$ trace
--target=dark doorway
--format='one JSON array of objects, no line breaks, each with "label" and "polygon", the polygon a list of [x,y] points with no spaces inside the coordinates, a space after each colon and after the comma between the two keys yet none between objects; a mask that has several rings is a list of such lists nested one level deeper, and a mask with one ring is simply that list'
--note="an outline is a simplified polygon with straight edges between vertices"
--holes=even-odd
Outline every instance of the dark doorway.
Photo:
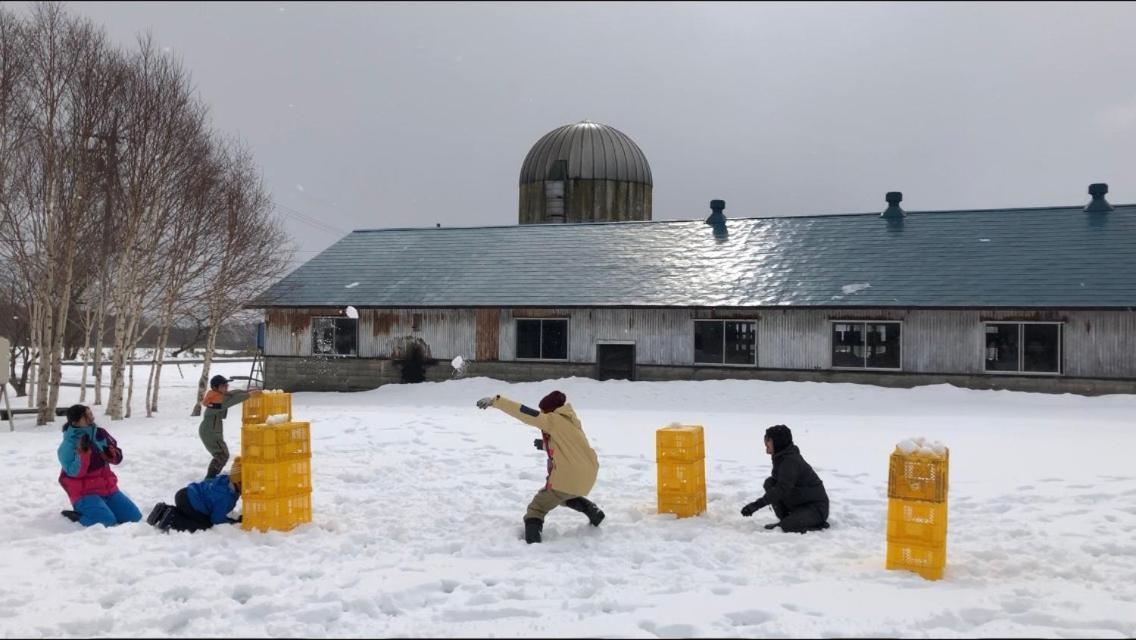
[{"label": "dark doorway", "polygon": [[413,342],[407,349],[401,365],[401,383],[422,383],[425,379],[425,368],[427,357],[423,348],[419,343]]},{"label": "dark doorway", "polygon": [[635,366],[635,346],[631,344],[597,344],[597,377],[600,381],[615,379],[634,380]]}]

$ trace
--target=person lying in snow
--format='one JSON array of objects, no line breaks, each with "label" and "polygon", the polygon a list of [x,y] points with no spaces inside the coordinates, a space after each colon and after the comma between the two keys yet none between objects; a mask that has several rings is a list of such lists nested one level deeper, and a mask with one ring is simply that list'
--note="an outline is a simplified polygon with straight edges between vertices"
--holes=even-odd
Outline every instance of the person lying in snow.
[{"label": "person lying in snow", "polygon": [[212,528],[215,524],[228,523],[239,523],[240,519],[229,518],[228,514],[234,509],[241,493],[241,460],[238,455],[234,460],[229,474],[220,474],[213,478],[198,482],[191,483],[177,492],[172,506],[162,502],[156,504],[147,519],[148,523],[163,531],[170,530],[192,532]]},{"label": "person lying in snow", "polygon": [[74,509],[62,511],[62,515],[87,527],[98,524],[108,527],[127,522],[138,522],[141,518],[140,511],[127,495],[118,489],[116,475],[110,467],[121,463],[123,455],[114,438],[102,428],[96,425],[90,408],[79,403],[68,408],[66,413],[67,421],[62,429],[63,437],[57,453],[61,468],[58,481],[67,494]]},{"label": "person lying in snow", "polygon": [[540,429],[543,437],[534,441],[535,448],[546,451],[548,472],[545,485],[530,502],[524,518],[526,543],[540,543],[544,519],[551,510],[561,505],[585,514],[593,526],[599,526],[606,514],[585,497],[593,488],[598,472],[598,459],[584,432],[580,421],[563,393],[554,390],[539,402],[539,411],[500,396],[482,398],[476,405],[481,409],[494,407],[526,424]]},{"label": "person lying in snow", "polygon": [[791,431],[786,425],[776,425],[766,429],[764,441],[767,453],[772,455],[772,475],[764,481],[765,495],[740,509],[743,517],[750,517],[758,510],[767,505],[771,506],[779,521],[765,526],[766,530],[780,526],[784,532],[803,532],[828,528],[829,501],[822,482],[809,464],[803,459],[797,446],[793,444]]},{"label": "person lying in snow", "polygon": [[212,457],[205,479],[215,478],[225,466],[229,458],[229,451],[224,439],[223,428],[223,419],[227,417],[227,408],[240,403],[250,397],[254,397],[260,394],[259,390],[242,391],[238,390],[229,391],[228,386],[229,380],[219,374],[210,379],[210,389],[202,398],[203,416],[199,426],[199,437]]}]

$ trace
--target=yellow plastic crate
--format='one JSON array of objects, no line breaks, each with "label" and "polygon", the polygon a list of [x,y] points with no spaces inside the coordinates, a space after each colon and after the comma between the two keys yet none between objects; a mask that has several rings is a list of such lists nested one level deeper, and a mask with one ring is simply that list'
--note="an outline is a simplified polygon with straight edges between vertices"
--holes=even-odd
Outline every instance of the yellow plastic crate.
[{"label": "yellow plastic crate", "polygon": [[242,404],[242,425],[264,424],[268,416],[272,415],[287,414],[289,423],[292,421],[292,397],[290,393],[262,393],[257,396],[247,398]]},{"label": "yellow plastic crate", "polygon": [[696,425],[659,428],[656,432],[656,457],[658,462],[694,462],[705,459],[704,435],[702,426]]},{"label": "yellow plastic crate", "polygon": [[243,425],[241,435],[241,454],[243,463],[272,463],[290,460],[309,458],[311,454],[310,441],[310,422],[290,422],[272,425]]},{"label": "yellow plastic crate", "polygon": [[310,458],[271,463],[242,462],[242,497],[268,498],[306,492],[310,492],[312,487]]},{"label": "yellow plastic crate", "polygon": [[242,528],[247,531],[255,529],[262,531],[271,530],[287,531],[300,524],[312,522],[311,496],[310,492],[273,498],[243,498]]},{"label": "yellow plastic crate", "polygon": [[657,468],[658,491],[660,495],[664,493],[697,493],[706,494],[704,460],[683,463],[658,461]]},{"label": "yellow plastic crate", "polygon": [[658,497],[658,512],[676,514],[679,518],[695,516],[706,511],[706,498],[705,493],[692,493],[688,494],[678,493],[660,493]]},{"label": "yellow plastic crate", "polygon": [[892,540],[888,539],[886,568],[890,570],[908,570],[919,574],[926,579],[933,580],[941,579],[946,560],[946,545],[928,546]]},{"label": "yellow plastic crate", "polygon": [[889,541],[906,542],[934,547],[945,544],[947,532],[948,502],[934,502],[896,499],[889,499],[888,506],[887,537]]},{"label": "yellow plastic crate", "polygon": [[890,456],[888,491],[889,498],[938,502],[946,502],[948,493],[949,449],[942,458],[894,453]]}]

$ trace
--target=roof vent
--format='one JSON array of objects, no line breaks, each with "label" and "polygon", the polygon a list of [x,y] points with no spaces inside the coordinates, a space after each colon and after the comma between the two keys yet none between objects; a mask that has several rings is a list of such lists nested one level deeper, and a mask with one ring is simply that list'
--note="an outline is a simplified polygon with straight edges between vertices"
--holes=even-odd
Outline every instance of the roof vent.
[{"label": "roof vent", "polygon": [[704,221],[712,227],[714,237],[725,237],[728,233],[726,225],[726,217],[724,213],[725,201],[716,199],[710,201],[710,207],[713,213]]},{"label": "roof vent", "polygon": [[888,206],[879,216],[886,219],[890,222],[902,222],[906,215],[904,211],[899,205],[903,198],[902,192],[888,192],[885,197]]},{"label": "roof vent", "polygon": [[1108,192],[1108,185],[1105,183],[1096,183],[1088,185],[1088,193],[1093,197],[1088,205],[1084,207],[1084,212],[1095,213],[1100,213],[1113,211],[1113,206],[1106,201],[1105,196]]}]

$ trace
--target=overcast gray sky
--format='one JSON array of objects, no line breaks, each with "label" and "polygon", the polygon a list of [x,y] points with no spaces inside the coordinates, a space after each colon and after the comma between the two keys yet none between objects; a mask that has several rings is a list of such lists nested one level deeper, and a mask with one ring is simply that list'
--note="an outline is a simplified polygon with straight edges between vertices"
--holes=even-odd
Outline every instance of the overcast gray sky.
[{"label": "overcast gray sky", "polygon": [[[276,202],[338,230],[406,226],[515,224],[519,167],[531,144],[554,127],[586,118],[622,129],[642,147],[653,169],[655,219],[703,218],[711,198],[724,198],[731,217],[882,210],[885,191],[902,190],[908,210],[1081,204],[1089,182],[1109,182],[1112,202],[1136,203],[1136,3],[1030,4],[819,4],[209,3],[70,3],[70,10],[90,16],[124,45],[145,29],[185,60],[220,129],[239,134],[251,145]],[[287,227],[308,259],[341,236],[284,210]]]}]

